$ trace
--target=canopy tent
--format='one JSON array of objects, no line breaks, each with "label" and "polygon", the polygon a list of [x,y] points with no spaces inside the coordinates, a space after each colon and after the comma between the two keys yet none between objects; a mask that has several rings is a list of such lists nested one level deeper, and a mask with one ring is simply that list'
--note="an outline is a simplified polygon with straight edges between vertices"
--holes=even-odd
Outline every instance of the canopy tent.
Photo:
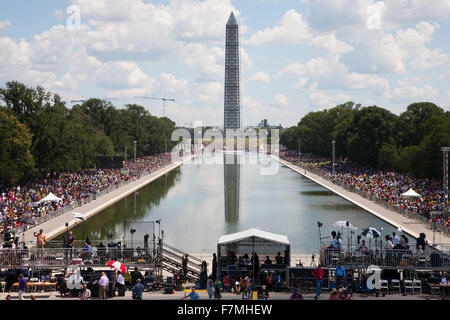
[{"label": "canopy tent", "polygon": [[59,198],[52,193],[50,192],[47,196],[39,201],[40,203],[49,202],[56,202],[63,201],[61,200],[63,199]]},{"label": "canopy tent", "polygon": [[226,258],[230,255],[234,254],[238,256],[248,254],[250,257],[254,251],[260,258],[261,261],[264,256],[275,256],[279,251],[283,256],[287,251],[288,255],[290,251],[290,244],[287,236],[272,233],[253,228],[251,229],[231,234],[220,236],[218,243],[218,258],[222,257]]},{"label": "canopy tent", "polygon": [[335,227],[342,228],[346,228],[356,230],[357,228],[353,226],[350,222],[346,221],[337,221],[332,225]]},{"label": "canopy tent", "polygon": [[406,197],[421,198],[421,195],[416,192],[411,188],[409,190],[401,194],[402,197]]},{"label": "canopy tent", "polygon": [[86,221],[86,217],[82,214],[78,212],[74,212],[70,214],[72,215],[71,216],[75,218],[75,219],[79,219],[85,221]]}]

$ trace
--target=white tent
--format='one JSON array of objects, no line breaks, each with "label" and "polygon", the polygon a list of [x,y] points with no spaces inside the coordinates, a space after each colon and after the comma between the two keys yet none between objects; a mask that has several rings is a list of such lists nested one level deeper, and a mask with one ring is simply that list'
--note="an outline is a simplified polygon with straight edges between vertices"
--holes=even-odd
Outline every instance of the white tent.
[{"label": "white tent", "polygon": [[404,193],[401,194],[402,197],[406,197],[421,198],[421,195],[417,193],[411,188],[409,190]]},{"label": "white tent", "polygon": [[72,215],[75,219],[79,219],[85,221],[86,221],[86,217],[82,214],[78,212],[73,212],[72,214],[71,212],[71,217]]},{"label": "white tent", "polygon": [[39,201],[39,203],[50,202],[56,202],[63,201],[61,200],[63,199],[59,198],[52,193],[50,192],[47,196]]},{"label": "white tent", "polygon": [[218,244],[223,244],[235,242],[245,240],[253,237],[258,238],[272,242],[280,243],[285,245],[289,245],[289,241],[287,236],[272,233],[253,228],[248,230],[243,231],[232,234],[224,235],[219,238]]}]

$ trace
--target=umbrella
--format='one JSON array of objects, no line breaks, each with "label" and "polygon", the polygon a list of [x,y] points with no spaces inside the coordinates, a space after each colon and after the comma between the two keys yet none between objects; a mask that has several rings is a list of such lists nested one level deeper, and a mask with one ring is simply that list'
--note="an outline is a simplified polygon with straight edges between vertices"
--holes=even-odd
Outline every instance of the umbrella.
[{"label": "umbrella", "polygon": [[352,225],[347,221],[336,221],[333,225],[335,227],[344,228],[355,229],[353,230],[358,229]]},{"label": "umbrella", "polygon": [[114,269],[123,273],[123,274],[127,274],[125,265],[118,261],[112,260],[107,263],[107,265]]},{"label": "umbrella", "polygon": [[379,238],[381,235],[381,233],[376,229],[372,227],[368,227],[370,228],[364,229],[361,233],[362,235],[368,238]]},{"label": "umbrella", "polygon": [[84,221],[86,221],[86,217],[82,214],[78,212],[73,212],[71,215],[76,219],[80,219]]}]

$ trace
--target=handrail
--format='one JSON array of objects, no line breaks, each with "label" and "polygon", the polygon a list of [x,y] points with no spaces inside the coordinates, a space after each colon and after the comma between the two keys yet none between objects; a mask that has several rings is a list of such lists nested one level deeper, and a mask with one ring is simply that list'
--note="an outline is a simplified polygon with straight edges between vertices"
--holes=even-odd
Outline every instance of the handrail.
[{"label": "handrail", "polygon": [[167,244],[168,243],[163,243],[163,247],[166,247],[171,250],[179,253],[184,255],[188,254],[188,255],[190,259],[188,260],[195,260],[199,262],[199,264],[202,264],[203,262],[202,260],[194,256],[192,256],[185,252],[172,246]]}]

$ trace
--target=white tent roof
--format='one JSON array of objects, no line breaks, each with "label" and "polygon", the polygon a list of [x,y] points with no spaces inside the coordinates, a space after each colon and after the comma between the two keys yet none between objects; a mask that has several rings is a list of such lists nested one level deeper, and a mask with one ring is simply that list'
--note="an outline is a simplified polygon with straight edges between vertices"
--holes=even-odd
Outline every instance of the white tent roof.
[{"label": "white tent roof", "polygon": [[251,229],[235,233],[221,236],[219,239],[218,244],[223,244],[233,242],[252,237],[252,236],[288,245],[290,244],[287,236],[272,233],[253,228]]},{"label": "white tent roof", "polygon": [[401,194],[401,196],[406,197],[421,197],[421,195],[417,193],[411,188],[406,192]]},{"label": "white tent roof", "polygon": [[45,202],[54,202],[63,201],[61,200],[63,199],[59,198],[52,193],[50,192],[47,196],[39,201],[40,203]]}]

